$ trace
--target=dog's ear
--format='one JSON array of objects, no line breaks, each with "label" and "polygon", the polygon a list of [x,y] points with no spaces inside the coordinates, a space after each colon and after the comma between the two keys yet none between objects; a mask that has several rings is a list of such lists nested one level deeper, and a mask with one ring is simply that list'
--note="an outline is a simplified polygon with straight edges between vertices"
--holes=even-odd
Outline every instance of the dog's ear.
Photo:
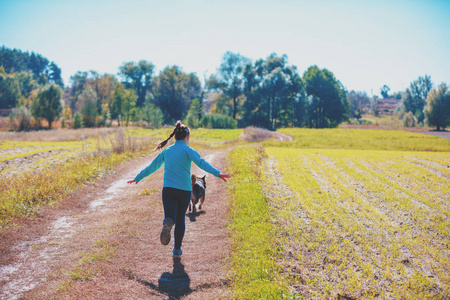
[{"label": "dog's ear", "polygon": [[201,178],[204,182],[205,181],[206,175]]}]

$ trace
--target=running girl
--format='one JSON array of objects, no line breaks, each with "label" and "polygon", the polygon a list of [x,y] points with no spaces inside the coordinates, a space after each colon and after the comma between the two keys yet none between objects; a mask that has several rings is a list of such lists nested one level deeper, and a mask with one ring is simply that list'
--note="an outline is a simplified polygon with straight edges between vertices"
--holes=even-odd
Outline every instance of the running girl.
[{"label": "running girl", "polygon": [[175,224],[173,256],[178,259],[182,253],[181,247],[185,231],[185,216],[190,200],[192,188],[191,176],[190,171],[192,162],[205,171],[224,180],[231,177],[229,174],[225,174],[211,165],[206,161],[192,148],[188,146],[190,134],[189,128],[178,120],[174,129],[169,137],[157,146],[156,150],[161,150],[174,135],[175,137],[175,143],[161,152],[155,159],[132,180],[128,181],[128,184],[137,183],[143,179],[156,171],[164,164],[164,179],[162,197],[165,217],[163,221],[163,227],[160,236],[161,243],[165,245],[169,244],[171,237],[171,229]]}]

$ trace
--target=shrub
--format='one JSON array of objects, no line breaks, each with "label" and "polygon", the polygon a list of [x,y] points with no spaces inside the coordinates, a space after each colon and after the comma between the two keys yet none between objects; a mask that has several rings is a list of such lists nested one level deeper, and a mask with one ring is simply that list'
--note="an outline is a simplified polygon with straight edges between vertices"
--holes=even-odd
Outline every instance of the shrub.
[{"label": "shrub", "polygon": [[193,99],[190,105],[188,113],[185,121],[187,125],[191,128],[197,128],[201,126],[202,117],[203,113],[203,109],[202,105],[198,99],[196,98],[197,99]]},{"label": "shrub", "polygon": [[246,128],[245,128],[241,136],[245,141],[252,142],[259,142],[271,139],[272,138],[274,133],[266,129],[251,126]]},{"label": "shrub", "polygon": [[111,114],[108,112],[106,115],[105,122],[105,126],[107,127],[111,127],[112,125]]},{"label": "shrub", "polygon": [[22,106],[21,106],[17,108],[14,108],[9,116],[10,120],[10,127],[15,131],[21,131],[31,129],[33,126],[33,122],[32,117],[30,112],[26,107]]},{"label": "shrub", "polygon": [[96,127],[100,127],[105,126],[105,118],[101,115],[97,115],[95,121],[95,125]]},{"label": "shrub", "polygon": [[406,113],[405,114],[403,117],[403,125],[406,127],[414,127],[417,123],[417,117],[410,111]]},{"label": "shrub", "polygon": [[162,126],[164,120],[164,116],[160,108],[148,102],[145,102],[144,106],[142,108],[138,108],[135,115],[134,120],[140,124],[140,126],[143,126],[151,128],[158,128]]},{"label": "shrub", "polygon": [[202,126],[206,128],[227,129],[233,129],[237,128],[237,121],[230,117],[226,115],[220,114],[208,114],[203,117],[201,121]]},{"label": "shrub", "polygon": [[84,126],[81,114],[78,112],[76,112],[74,116],[74,123],[73,128],[76,129],[84,127]]}]

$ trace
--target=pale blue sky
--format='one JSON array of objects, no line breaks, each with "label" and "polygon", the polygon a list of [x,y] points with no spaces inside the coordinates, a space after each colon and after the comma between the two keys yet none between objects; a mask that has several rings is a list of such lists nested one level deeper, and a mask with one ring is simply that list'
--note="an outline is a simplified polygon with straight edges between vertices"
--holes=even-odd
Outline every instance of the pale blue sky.
[{"label": "pale blue sky", "polygon": [[228,50],[239,53],[253,60],[265,58],[273,52],[287,55],[290,64],[297,66],[300,74],[313,64],[331,70],[348,90],[360,90],[376,94],[384,83],[390,86],[392,92],[404,89],[419,76],[430,75],[434,83],[450,82],[450,1],[385,0],[333,1],[293,1],[285,0],[269,1],[159,0],[89,0],[0,0],[0,46],[37,52],[53,61],[61,68],[65,83],[69,84],[69,78],[77,71],[95,70],[101,73],[117,74],[119,66],[126,61],[148,60],[155,64],[158,72],[169,65],[178,65],[186,72],[195,72],[202,81],[204,75],[214,73],[220,64],[223,54]]}]

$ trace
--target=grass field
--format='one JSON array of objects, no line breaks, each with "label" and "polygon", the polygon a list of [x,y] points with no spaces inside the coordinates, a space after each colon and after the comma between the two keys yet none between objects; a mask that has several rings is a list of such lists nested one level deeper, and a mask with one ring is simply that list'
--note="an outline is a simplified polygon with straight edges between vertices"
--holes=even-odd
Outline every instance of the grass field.
[{"label": "grass field", "polygon": [[[259,190],[259,202],[254,207],[266,208],[261,215],[252,217],[264,224],[269,221],[274,227],[271,231],[260,233],[269,236],[270,246],[265,257],[248,257],[254,265],[273,263],[271,277],[253,277],[237,270],[239,280],[248,283],[241,289],[237,289],[239,297],[244,299],[264,297],[251,289],[252,283],[262,280],[269,286],[268,282],[274,282],[273,293],[280,293],[287,298],[342,299],[446,299],[450,294],[450,141],[420,134],[388,130],[353,130],[333,129],[327,130],[285,129],[280,131],[293,136],[295,141],[280,143],[266,142],[265,152],[266,158],[249,164],[259,170],[259,185],[253,180],[256,187],[244,187],[239,201],[246,201],[246,195]],[[254,244],[246,244],[246,249],[241,251],[251,253],[263,243],[253,236]],[[237,185],[247,186],[249,182],[239,177]],[[244,161],[231,153],[231,161]],[[254,235],[258,235],[257,231],[250,231]]]},{"label": "grass field", "polygon": [[302,148],[351,149],[374,150],[393,150],[416,151],[433,151],[450,152],[450,140],[436,137],[437,136],[427,135],[399,130],[358,129],[320,129],[288,128],[286,129],[280,129],[279,132],[287,134],[293,137],[295,141],[278,143],[274,142],[266,142],[265,144],[269,146]]}]

